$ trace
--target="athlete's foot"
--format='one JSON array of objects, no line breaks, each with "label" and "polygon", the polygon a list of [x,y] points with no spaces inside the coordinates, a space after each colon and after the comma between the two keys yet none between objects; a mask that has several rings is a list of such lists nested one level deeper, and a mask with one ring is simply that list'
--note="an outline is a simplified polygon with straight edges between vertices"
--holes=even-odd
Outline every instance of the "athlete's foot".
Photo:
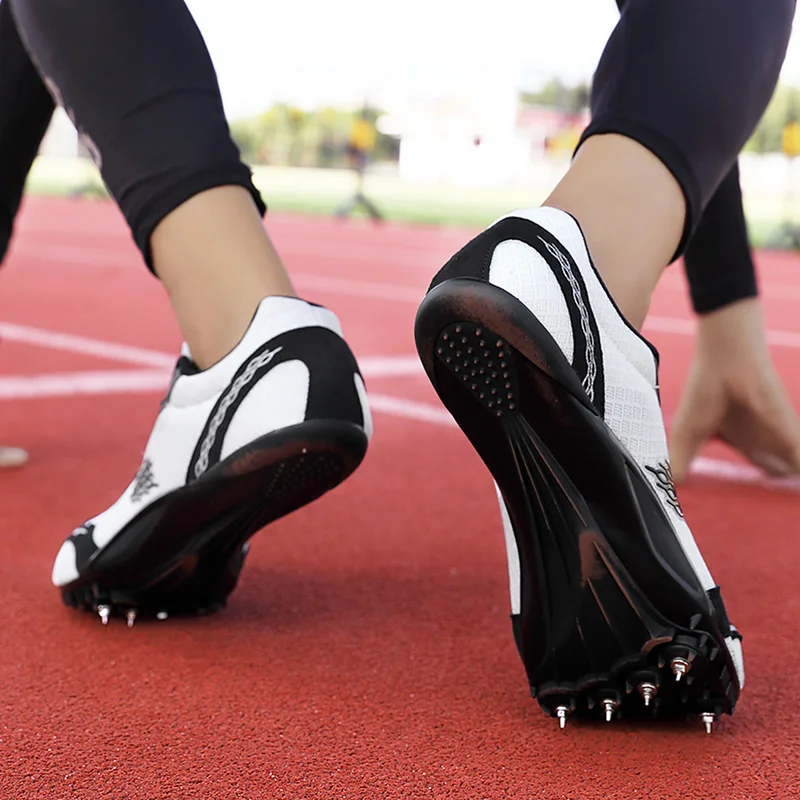
[{"label": "athlete's foot", "polygon": [[20,448],[12,447],[4,447],[0,446],[0,468],[10,468],[19,467],[25,464],[28,460],[28,455],[26,451]]},{"label": "athlete's foot", "polygon": [[272,296],[262,301],[241,342],[218,363],[201,372],[185,347],[134,480],[112,507],[77,528],[60,548],[51,577],[66,604],[98,613],[105,624],[111,615],[123,616],[132,624],[137,617],[209,612],[220,608],[237,583],[251,536],[269,523],[309,503],[347,478],[363,459],[371,432],[371,420],[362,376],[332,311],[295,299]]},{"label": "athlete's foot", "polygon": [[534,697],[563,725],[572,714],[610,720],[619,716],[693,714],[709,725],[721,713],[732,713],[744,681],[740,637],[727,618],[721,597],[686,524],[670,475],[665,432],[657,392],[657,353],[620,315],[591,263],[581,231],[571,216],[551,208],[517,212],[492,226],[461,250],[437,275],[418,313],[415,333],[420,357],[439,395],[487,465],[498,489],[509,557],[513,629]]}]

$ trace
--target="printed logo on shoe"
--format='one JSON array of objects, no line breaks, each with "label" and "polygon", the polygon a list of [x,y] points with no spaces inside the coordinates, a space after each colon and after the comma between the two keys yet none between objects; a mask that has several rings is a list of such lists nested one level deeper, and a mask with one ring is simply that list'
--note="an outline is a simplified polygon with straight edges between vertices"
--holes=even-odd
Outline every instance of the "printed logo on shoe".
[{"label": "printed logo on shoe", "polygon": [[131,501],[135,503],[139,502],[153,489],[159,487],[154,478],[152,461],[147,457],[142,464],[134,479],[134,484],[131,495]]},{"label": "printed logo on shoe", "polygon": [[664,493],[667,502],[683,519],[684,515],[681,507],[672,475],[669,461],[665,460],[654,467],[647,465],[645,467],[656,479],[657,486]]}]

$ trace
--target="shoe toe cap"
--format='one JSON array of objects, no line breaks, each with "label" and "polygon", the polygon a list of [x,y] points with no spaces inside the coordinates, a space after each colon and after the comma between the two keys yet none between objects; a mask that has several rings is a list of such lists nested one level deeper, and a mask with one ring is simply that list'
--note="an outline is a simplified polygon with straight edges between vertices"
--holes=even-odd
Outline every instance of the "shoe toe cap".
[{"label": "shoe toe cap", "polygon": [[63,544],[55,560],[52,572],[52,583],[58,587],[63,586],[77,579],[79,575],[76,564],[77,552],[74,544],[71,540],[67,540]]}]

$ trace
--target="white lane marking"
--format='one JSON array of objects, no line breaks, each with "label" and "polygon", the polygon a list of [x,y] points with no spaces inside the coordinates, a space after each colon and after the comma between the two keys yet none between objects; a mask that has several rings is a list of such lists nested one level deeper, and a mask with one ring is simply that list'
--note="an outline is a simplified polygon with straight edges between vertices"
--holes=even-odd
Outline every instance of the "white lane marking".
[{"label": "white lane marking", "polygon": [[685,335],[694,335],[696,331],[697,326],[694,320],[656,316],[648,316],[645,321],[643,328],[643,332],[652,331]]},{"label": "white lane marking", "polygon": [[358,363],[363,376],[372,378],[385,377],[425,376],[424,370],[418,356],[408,356],[366,357],[358,359]]},{"label": "white lane marking", "polygon": [[170,372],[162,370],[132,370],[127,371],[96,371],[43,374],[28,376],[16,376],[0,377],[0,399],[28,399],[113,394],[125,394],[163,392],[169,383]]},{"label": "white lane marking", "polygon": [[299,287],[313,291],[327,292],[376,299],[420,304],[425,294],[425,288],[416,289],[402,285],[378,282],[370,282],[302,274],[291,272],[292,279]]},{"label": "white lane marking", "polygon": [[[165,352],[135,347],[77,335],[61,333],[29,326],[0,322],[0,339],[62,351],[98,357],[139,366],[172,368],[178,358]],[[387,356],[367,357],[359,359],[361,370],[365,377],[396,377],[424,375],[421,363],[417,356],[404,356]]]},{"label": "white lane marking", "polygon": [[[326,276],[292,272],[292,279],[300,287],[310,290],[363,298],[418,304],[425,295],[425,286],[415,290],[413,286],[375,281],[364,281]],[[138,264],[138,258],[135,251],[128,255],[112,250],[102,250],[73,246],[34,244],[25,244],[18,247],[15,252],[25,257],[83,265],[117,267]],[[645,322],[644,330],[662,333],[693,336],[696,331],[696,322],[691,319],[656,316],[649,316]],[[770,345],[795,349],[800,348],[800,333],[791,331],[767,330],[767,339]],[[320,258],[324,259],[326,253],[320,253]],[[431,276],[436,271],[432,267]]]},{"label": "white lane marking", "polygon": [[[107,395],[111,394],[122,395],[141,393],[162,393],[168,385],[170,374],[167,370],[133,370],[62,373],[0,378],[0,400]],[[707,477],[724,482],[755,485],[772,490],[800,492],[800,479],[768,479],[756,467],[719,459],[700,457],[693,464],[691,470],[692,475]],[[443,406],[381,394],[369,393],[370,404],[373,411],[411,420],[429,423],[452,429],[458,427],[449,412]]]},{"label": "white lane marking", "polygon": [[[391,251],[391,263],[408,268],[418,268],[424,272],[430,270],[432,274],[457,250],[469,241],[469,236],[465,234],[464,238],[456,237],[440,244],[415,246],[396,238],[385,241],[364,241],[340,240],[334,237],[318,246],[308,242],[284,237],[279,233],[272,235],[281,253],[288,258],[299,257],[325,260],[333,257],[338,261],[358,262],[378,267],[386,260],[387,251]],[[127,237],[110,234],[104,236],[106,246],[97,247],[45,242],[40,237],[54,233],[49,230],[36,231],[26,227],[23,234],[11,248],[11,256],[66,263],[77,263],[89,266],[130,267],[141,265],[141,256]],[[118,247],[108,246],[115,240],[119,243]],[[75,234],[74,229],[60,231]],[[339,251],[331,248],[342,247]]]},{"label": "white lane marking", "polygon": [[417,401],[413,401],[386,395],[376,394],[369,392],[368,397],[372,409],[384,413],[408,419],[431,423],[456,429],[457,424],[451,415],[444,407]]},{"label": "white lane marking", "polygon": [[693,475],[709,477],[723,481],[738,483],[759,485],[769,489],[796,492],[800,492],[800,478],[770,478],[757,468],[750,465],[718,459],[699,457],[693,463],[690,470]]},{"label": "white lane marking", "polygon": [[[418,304],[424,296],[428,284],[422,284],[418,290],[406,285],[381,282],[354,280],[317,275],[312,275],[291,271],[292,281],[303,290],[323,292],[375,299]],[[113,250],[102,250],[77,246],[36,244],[19,246],[14,251],[14,255],[50,262],[58,262],[93,267],[124,268],[139,265],[136,253],[128,254]],[[320,252],[319,257],[323,260],[327,254]],[[431,267],[430,275],[434,274],[437,268]]]},{"label": "white lane marking", "polygon": [[33,327],[0,322],[0,339],[19,342],[51,349],[87,355],[147,367],[173,367],[177,358],[166,353],[127,345],[113,343],[77,335],[61,333]]},{"label": "white lane marking", "polygon": [[[692,336],[696,333],[697,323],[693,320],[656,316],[651,316],[646,319],[644,326],[644,331],[656,331],[662,333],[669,333]],[[800,333],[791,331],[767,330],[767,340],[770,345],[781,347],[800,348]]]}]

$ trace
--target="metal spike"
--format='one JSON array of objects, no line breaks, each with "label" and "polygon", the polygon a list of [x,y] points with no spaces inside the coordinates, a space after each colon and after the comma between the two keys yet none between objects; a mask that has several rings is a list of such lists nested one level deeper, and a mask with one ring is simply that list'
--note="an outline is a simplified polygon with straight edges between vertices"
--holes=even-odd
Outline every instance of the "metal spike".
[{"label": "metal spike", "polygon": [[107,625],[109,621],[110,616],[112,609],[110,605],[98,605],[96,610],[100,617],[103,625]]},{"label": "metal spike", "polygon": [[560,728],[564,729],[566,724],[568,713],[569,715],[569,707],[561,705],[563,706],[558,706],[555,710],[556,716],[559,721]]},{"label": "metal spike", "polygon": [[670,667],[675,677],[675,681],[679,682],[684,675],[690,670],[691,664],[688,660],[682,657],[674,657],[670,663]]},{"label": "metal spike", "polygon": [[606,722],[611,722],[614,712],[618,708],[619,704],[618,702],[612,699],[607,698],[601,702],[601,706],[605,712],[605,716]]},{"label": "metal spike", "polygon": [[128,609],[126,616],[127,622],[127,626],[130,628],[134,627],[137,615],[137,611],[134,609]]},{"label": "metal spike", "polygon": [[644,705],[648,708],[653,698],[657,693],[658,689],[654,684],[647,682],[642,682],[637,688],[644,701]]},{"label": "metal spike", "polygon": [[168,617],[168,612],[164,611],[161,611],[156,614],[158,620],[162,621],[167,619]]},{"label": "metal spike", "polygon": [[707,734],[712,734],[712,727],[715,720],[715,715],[709,712],[705,712],[700,715],[705,728]]}]

